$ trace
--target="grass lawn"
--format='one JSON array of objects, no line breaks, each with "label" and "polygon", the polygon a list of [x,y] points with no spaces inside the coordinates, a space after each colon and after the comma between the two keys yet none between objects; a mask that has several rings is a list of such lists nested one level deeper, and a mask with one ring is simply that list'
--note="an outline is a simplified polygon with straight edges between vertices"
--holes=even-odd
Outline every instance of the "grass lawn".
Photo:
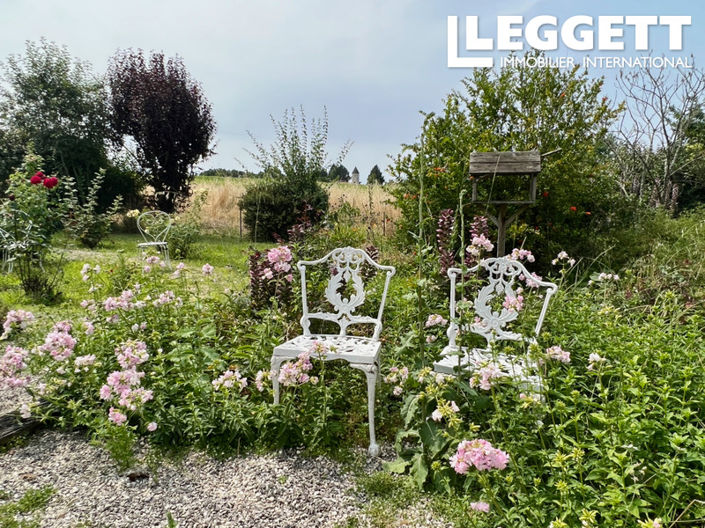
[{"label": "grass lawn", "polygon": [[[137,245],[142,240],[139,234],[111,234],[97,249],[92,250],[79,246],[63,235],[57,235],[54,241],[57,257],[63,262],[63,276],[59,280],[58,289],[63,293],[59,301],[49,306],[38,304],[24,293],[17,279],[12,275],[0,275],[0,308],[11,309],[23,308],[50,317],[60,314],[62,319],[69,317],[78,309],[79,303],[89,295],[88,288],[82,281],[80,271],[84,263],[98,264],[107,269],[122,258],[129,259],[139,259],[140,255]],[[210,235],[203,235],[195,245],[189,258],[183,260],[188,268],[199,270],[207,262],[216,268],[217,285],[234,290],[244,290],[248,283],[247,260],[252,248],[263,249],[270,247],[272,243],[254,243],[234,237]],[[56,267],[55,263],[47,263],[44,268],[48,274],[55,273]],[[181,260],[172,258],[174,265]]]}]

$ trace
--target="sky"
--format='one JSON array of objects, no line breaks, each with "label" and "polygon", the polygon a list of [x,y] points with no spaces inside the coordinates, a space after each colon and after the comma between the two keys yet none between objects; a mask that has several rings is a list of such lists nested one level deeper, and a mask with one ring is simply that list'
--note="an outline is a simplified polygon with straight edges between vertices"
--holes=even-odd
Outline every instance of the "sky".
[{"label": "sky", "polygon": [[[470,0],[166,0],[0,0],[0,60],[11,54],[22,54],[26,40],[38,41],[41,36],[67,47],[71,55],[91,63],[97,76],[105,72],[110,57],[119,49],[134,48],[181,56],[192,77],[199,82],[212,106],[217,125],[215,155],[200,164],[200,168],[257,169],[245,149],[253,147],[248,131],[266,145],[274,139],[270,115],[278,120],[287,108],[303,106],[307,117],[321,117],[325,106],[329,121],[329,158],[333,159],[348,140],[353,144],[343,162],[349,170],[358,166],[362,181],[376,163],[384,172],[392,157],[400,153],[402,144],[415,141],[422,121],[420,111],[439,111],[444,98],[472,69],[447,67],[447,16],[458,16],[461,22],[459,55],[464,53],[464,16],[479,16],[480,36],[494,36],[497,15],[523,15],[527,21],[536,15],[555,15],[560,23],[573,15],[691,15],[692,25],[684,29],[683,50],[676,55],[693,56],[696,68],[705,58],[705,3],[691,0],[628,0],[622,1],[508,0],[493,2]],[[665,28],[650,29],[650,54],[659,55],[668,51]],[[625,30],[625,52],[601,52],[594,55],[635,56],[647,54],[633,50],[633,36]],[[605,90],[612,96],[615,70],[593,69],[589,73],[606,76]],[[560,49],[552,54],[581,56],[576,52]],[[505,56],[507,52],[493,52],[495,57]]]}]

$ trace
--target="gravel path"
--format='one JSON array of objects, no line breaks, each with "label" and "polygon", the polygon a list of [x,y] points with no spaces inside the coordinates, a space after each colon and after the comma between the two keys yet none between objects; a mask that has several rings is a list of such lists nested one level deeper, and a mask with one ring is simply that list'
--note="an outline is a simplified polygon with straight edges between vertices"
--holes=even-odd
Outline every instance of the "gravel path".
[{"label": "gravel path", "polygon": [[342,522],[350,516],[360,513],[360,504],[354,495],[351,477],[343,473],[339,465],[325,458],[309,459],[290,453],[251,456],[218,461],[199,453],[190,454],[180,463],[165,462],[154,477],[131,482],[126,476],[119,474],[109,456],[102,450],[89,444],[81,436],[50,431],[35,435],[26,446],[15,448],[0,456],[0,488],[16,500],[28,489],[52,485],[56,491],[46,509],[42,526],[56,528],[73,527],[82,522],[90,526],[123,527],[165,527],[168,511],[182,527],[328,527]]},{"label": "gravel path", "polygon": [[31,397],[24,388],[14,388],[3,386],[5,385],[0,384],[0,416],[18,409],[22,404],[31,402]]},{"label": "gravel path", "polygon": [[[167,513],[171,514],[181,528],[231,527],[254,528],[320,528],[346,525],[346,519],[356,517],[360,528],[372,526],[364,512],[366,499],[356,491],[353,476],[344,472],[341,465],[324,457],[308,458],[291,451],[218,460],[199,452],[191,453],[179,462],[165,460],[154,475],[133,481],[119,472],[114,462],[104,450],[91,445],[84,436],[54,431],[42,431],[30,437],[25,445],[12,448],[0,455],[0,491],[9,495],[8,500],[17,500],[29,489],[52,486],[55,491],[43,514],[41,528],[136,528],[163,527],[167,525]],[[446,527],[445,523],[434,517],[424,501],[392,514],[389,527],[408,528]],[[0,415],[15,409],[29,398],[22,389],[2,388],[0,392]],[[368,460],[365,470],[369,472],[381,469],[381,459]],[[383,459],[394,459],[393,449],[383,448]]]}]

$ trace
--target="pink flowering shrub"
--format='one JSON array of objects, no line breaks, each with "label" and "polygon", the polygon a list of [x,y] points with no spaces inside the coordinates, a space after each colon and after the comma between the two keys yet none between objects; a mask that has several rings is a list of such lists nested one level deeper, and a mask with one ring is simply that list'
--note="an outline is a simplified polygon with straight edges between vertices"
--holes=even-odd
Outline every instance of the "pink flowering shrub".
[{"label": "pink flowering shrub", "polygon": [[250,292],[253,306],[260,308],[267,306],[273,297],[280,304],[287,304],[291,299],[293,276],[292,262],[293,258],[291,250],[288,246],[279,246],[268,250],[265,255],[257,250],[250,255],[249,262]]},{"label": "pink flowering shrub", "polygon": [[464,440],[458,444],[455,454],[450,457],[450,465],[456,473],[465,475],[472,466],[479,471],[493,470],[494,469],[500,470],[505,469],[509,460],[508,454],[501,450],[493,447],[491,443],[483,439],[471,440],[473,441]]},{"label": "pink flowering shrub", "polygon": [[22,310],[10,310],[7,314],[4,322],[3,323],[3,332],[0,339],[4,339],[8,338],[13,330],[21,331],[27,328],[27,326],[35,320],[34,314],[28,311]]},{"label": "pink flowering shrub", "polygon": [[[86,428],[103,441],[118,460],[127,463],[131,455],[129,446],[142,434],[157,444],[218,444],[220,437],[225,446],[240,436],[240,445],[245,446],[260,437],[254,407],[272,399],[267,371],[260,368],[268,365],[268,358],[252,365],[244,364],[238,369],[222,356],[221,342],[232,330],[233,309],[230,296],[204,293],[205,288],[196,288],[192,281],[212,281],[210,269],[189,271],[185,265],[177,265],[173,271],[162,268],[159,257],[151,256],[144,260],[113,266],[85,265],[80,271],[81,283],[89,295],[80,303],[81,311],[73,321],[58,321],[42,336],[25,346],[6,345],[0,356],[0,385],[26,388],[36,399],[43,398],[46,403],[31,412],[52,423]],[[25,339],[20,332],[34,317],[29,313],[16,310],[7,317],[5,328],[8,339]],[[244,322],[237,332],[251,331],[252,321]],[[241,422],[233,422],[231,417],[239,413],[247,418]],[[42,331],[35,321],[34,330]],[[256,384],[250,391],[249,380]],[[189,409],[201,409],[195,414]]]},{"label": "pink flowering shrub", "polygon": [[0,386],[19,387],[26,386],[30,378],[23,374],[27,366],[25,362],[28,352],[22,348],[10,345],[7,345],[3,354],[0,358]]}]

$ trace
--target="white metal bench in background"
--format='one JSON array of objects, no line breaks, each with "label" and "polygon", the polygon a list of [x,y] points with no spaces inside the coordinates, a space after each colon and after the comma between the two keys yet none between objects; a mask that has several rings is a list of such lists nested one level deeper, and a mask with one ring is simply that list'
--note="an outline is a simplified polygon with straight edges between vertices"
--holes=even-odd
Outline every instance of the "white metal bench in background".
[{"label": "white metal bench in background", "polygon": [[[340,359],[348,362],[350,366],[365,373],[367,381],[368,412],[370,445],[369,452],[374,457],[379,451],[375,436],[374,413],[376,385],[379,373],[381,343],[379,339],[382,328],[382,318],[390,281],[395,272],[395,267],[377,264],[364,250],[348,247],[335,249],[320,259],[313,261],[298,261],[297,267],[301,275],[303,313],[301,320],[303,334],[275,347],[271,360],[271,366],[275,405],[280,399],[279,374],[282,362],[296,359],[302,352],[309,351],[317,341],[325,345],[326,352],[319,358],[326,361]],[[333,309],[329,312],[318,311],[309,312],[307,289],[306,267],[329,264],[331,274],[324,295],[327,302]],[[366,294],[362,269],[364,263],[386,274],[380,304],[374,316],[362,315],[355,312],[365,303]],[[311,320],[329,321],[339,326],[339,334],[310,334]],[[349,336],[348,331],[350,325],[374,324],[372,337]]]},{"label": "white metal bench in background", "polygon": [[[486,341],[486,348],[462,348],[457,345],[459,330],[457,322],[456,290],[458,276],[464,272],[458,268],[450,268],[447,273],[450,279],[450,322],[447,334],[449,342],[441,353],[441,359],[434,363],[434,371],[452,376],[460,370],[472,372],[490,364],[495,366],[501,375],[515,378],[530,391],[538,393],[542,392],[543,387],[539,377],[529,372],[534,365],[528,358],[492,352],[492,345],[498,341],[520,341],[529,345],[535,342],[541,330],[551,297],[556,293],[558,286],[553,283],[541,280],[531,275],[521,262],[506,257],[486,259],[467,271],[470,273],[484,271],[487,275],[487,283],[478,293],[473,305],[476,317],[474,322],[464,325],[462,329],[483,337]],[[507,326],[519,317],[518,311],[504,306],[497,310],[497,299],[516,299],[518,294],[517,289],[521,287],[528,291],[526,280],[534,289],[542,287],[546,290],[540,312],[532,336],[527,336],[511,331]]]},{"label": "white metal bench in background", "polygon": [[154,249],[160,252],[167,267],[170,267],[170,262],[167,237],[172,225],[172,219],[167,213],[160,211],[148,211],[139,215],[137,222],[138,229],[145,242],[140,243],[136,246],[144,252],[149,249]]}]

